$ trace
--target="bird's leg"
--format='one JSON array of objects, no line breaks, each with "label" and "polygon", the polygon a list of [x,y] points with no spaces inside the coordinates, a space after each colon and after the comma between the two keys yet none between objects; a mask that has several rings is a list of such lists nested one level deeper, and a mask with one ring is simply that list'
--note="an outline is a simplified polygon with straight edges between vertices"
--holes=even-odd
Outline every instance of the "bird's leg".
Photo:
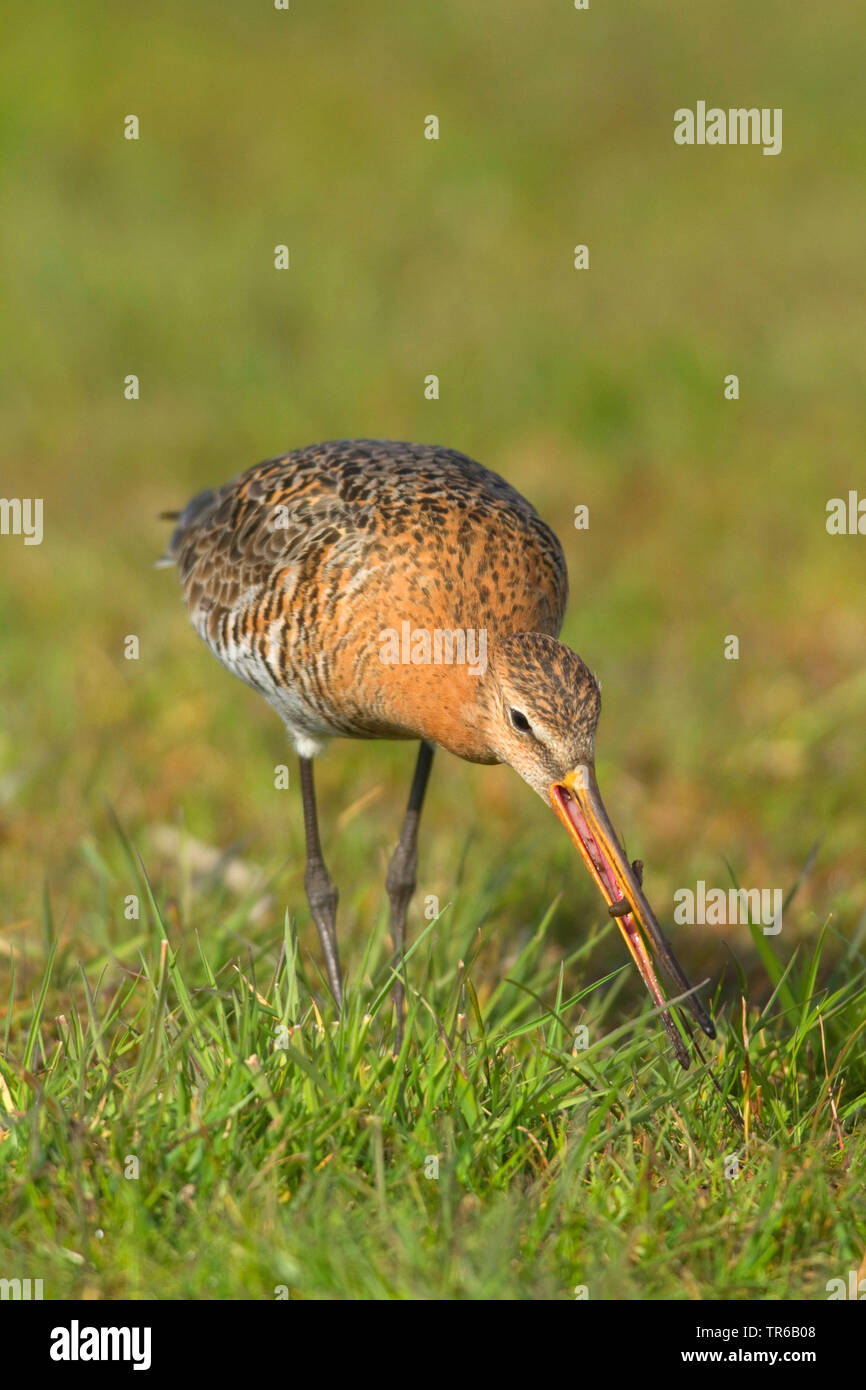
[{"label": "bird's leg", "polygon": [[306,843],[305,888],[312,915],[318,930],[324,954],[329,982],[338,1010],[342,1003],[342,986],[336,930],[337,889],[324,863],[319,836],[313,776],[312,759],[300,756],[299,761]]},{"label": "bird's leg", "polygon": [[[416,886],[418,824],[433,757],[433,747],[423,741],[420,746],[405,816],[399,840],[390,861],[386,879],[386,887],[390,904],[391,928],[395,958],[395,970],[402,971],[408,906]],[[402,976],[398,974],[393,987],[393,997],[396,1014],[395,1052],[399,1052],[403,1036],[403,1013],[404,991]]]}]

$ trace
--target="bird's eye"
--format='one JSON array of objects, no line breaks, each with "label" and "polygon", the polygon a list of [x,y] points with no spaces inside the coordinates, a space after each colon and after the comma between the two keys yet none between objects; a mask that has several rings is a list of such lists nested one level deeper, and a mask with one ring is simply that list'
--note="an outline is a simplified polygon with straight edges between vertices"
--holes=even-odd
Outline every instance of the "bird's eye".
[{"label": "bird's eye", "polygon": [[521,732],[531,732],[531,726],[526,716],[520,711],[516,709],[510,709],[510,717],[513,727]]}]

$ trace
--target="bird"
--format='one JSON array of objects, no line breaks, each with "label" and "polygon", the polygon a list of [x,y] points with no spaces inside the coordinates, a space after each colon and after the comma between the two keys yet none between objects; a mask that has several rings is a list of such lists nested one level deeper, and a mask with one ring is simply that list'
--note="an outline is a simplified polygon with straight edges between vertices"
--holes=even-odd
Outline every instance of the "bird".
[{"label": "bird", "polygon": [[258,463],[224,485],[198,493],[180,511],[161,514],[176,523],[161,564],[175,566],[192,625],[222,664],[265,698],[283,721],[298,758],[306,848],[304,885],[337,1011],[342,1006],[343,980],[337,937],[338,893],[322,854],[314,783],[314,760],[334,738],[412,740],[419,745],[405,816],[386,876],[393,953],[396,1051],[403,1041],[405,943],[408,908],[416,886],[419,820],[437,747],[475,764],[508,764],[559,818],[593,878],[659,1013],[678,1063],[687,1069],[691,1059],[653,966],[652,953],[675,994],[680,1019],[684,1005],[710,1039],[716,1035],[713,1020],[673,954],[643,891],[642,864],[628,861],[603,804],[595,770],[595,738],[601,705],[599,683],[582,659],[558,639],[568,603],[568,575],[561,543],[527,499],[499,475],[452,448],[387,440],[345,439],[304,447]]}]

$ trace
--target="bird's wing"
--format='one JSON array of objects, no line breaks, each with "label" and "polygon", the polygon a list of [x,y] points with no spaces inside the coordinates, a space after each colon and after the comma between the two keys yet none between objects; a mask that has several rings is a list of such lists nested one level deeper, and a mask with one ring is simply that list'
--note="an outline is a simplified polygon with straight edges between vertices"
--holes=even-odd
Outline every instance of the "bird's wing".
[{"label": "bird's wing", "polygon": [[220,489],[195,496],[180,513],[165,561],[176,564],[188,604],[193,610],[206,598],[210,605],[232,608],[242,594],[249,596],[267,584],[276,570],[300,564],[313,570],[317,558],[355,549],[359,537],[351,513],[333,487],[320,474],[310,491],[281,485],[278,478],[264,473],[237,480]]}]

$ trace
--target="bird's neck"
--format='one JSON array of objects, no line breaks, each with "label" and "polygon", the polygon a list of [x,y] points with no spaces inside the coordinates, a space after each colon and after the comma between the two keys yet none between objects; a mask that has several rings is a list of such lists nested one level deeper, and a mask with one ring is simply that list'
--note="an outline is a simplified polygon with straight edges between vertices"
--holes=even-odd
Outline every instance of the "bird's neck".
[{"label": "bird's neck", "polygon": [[487,690],[484,673],[466,664],[433,664],[401,666],[392,679],[383,682],[383,697],[391,719],[406,734],[438,745],[466,760],[479,763],[494,763],[500,761],[492,751],[488,737]]}]

